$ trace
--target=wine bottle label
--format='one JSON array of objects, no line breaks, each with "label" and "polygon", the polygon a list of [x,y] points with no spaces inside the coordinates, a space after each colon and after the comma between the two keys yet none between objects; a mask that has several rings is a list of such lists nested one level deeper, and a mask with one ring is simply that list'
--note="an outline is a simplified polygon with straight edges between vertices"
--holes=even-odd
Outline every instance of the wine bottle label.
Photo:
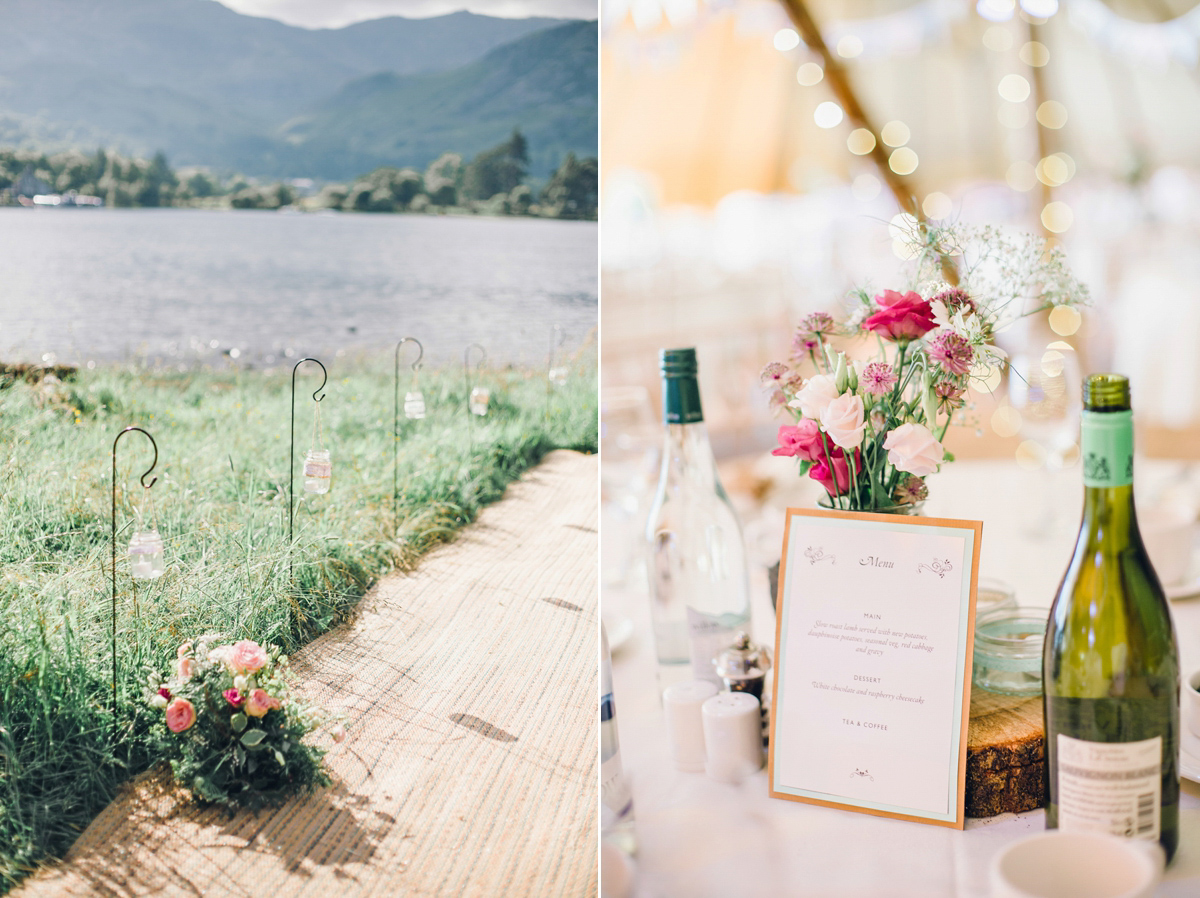
[{"label": "wine bottle label", "polygon": [[1162,800],[1162,737],[1158,736],[1143,741],[1124,743],[1101,743],[1076,739],[1060,733],[1057,738],[1058,827],[1064,830],[1108,832],[1123,837],[1150,840],[1159,840]]},{"label": "wine bottle label", "polygon": [[724,689],[724,684],[716,672],[713,660],[719,653],[733,644],[736,637],[735,631],[723,623],[716,617],[689,607],[687,608],[691,665],[695,679],[711,681]]},{"label": "wine bottle label", "polygon": [[1126,486],[1132,483],[1133,473],[1133,428],[1131,411],[1099,412],[1085,410],[1082,415],[1081,442],[1085,487],[1108,488]]}]

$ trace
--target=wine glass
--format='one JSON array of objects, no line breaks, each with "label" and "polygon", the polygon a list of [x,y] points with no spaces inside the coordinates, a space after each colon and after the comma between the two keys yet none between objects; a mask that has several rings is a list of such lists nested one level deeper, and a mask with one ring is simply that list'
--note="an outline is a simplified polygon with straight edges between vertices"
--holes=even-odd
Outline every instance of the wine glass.
[{"label": "wine glass", "polygon": [[1021,353],[1010,360],[1008,403],[1020,416],[1019,434],[1025,439],[1018,451],[1019,458],[1031,459],[1042,472],[1041,512],[1028,522],[1031,535],[1044,536],[1054,529],[1058,504],[1054,499],[1051,475],[1063,469],[1078,456],[1077,444],[1082,408],[1080,368],[1073,349],[1065,342],[1057,341],[1049,344],[1040,351]]}]

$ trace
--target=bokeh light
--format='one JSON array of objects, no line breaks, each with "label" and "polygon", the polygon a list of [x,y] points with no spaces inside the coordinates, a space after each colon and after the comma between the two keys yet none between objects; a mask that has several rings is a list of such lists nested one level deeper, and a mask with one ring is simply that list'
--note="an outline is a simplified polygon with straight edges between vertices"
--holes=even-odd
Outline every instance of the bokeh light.
[{"label": "bokeh light", "polygon": [[949,196],[941,192],[932,192],[926,196],[922,204],[922,210],[929,219],[937,220],[944,219],[950,216],[953,210],[953,204]]},{"label": "bokeh light", "polygon": [[798,83],[804,86],[813,86],[820,82],[823,78],[823,70],[821,66],[814,62],[807,62],[800,66],[796,75]]},{"label": "bokeh light", "polygon": [[1009,166],[1006,173],[1006,182],[1012,189],[1023,192],[1031,190],[1036,184],[1036,174],[1034,166],[1026,161],[1016,161]]},{"label": "bokeh light", "polygon": [[800,44],[800,38],[798,33],[793,29],[787,27],[776,32],[773,41],[775,49],[784,52],[794,49]]},{"label": "bokeh light", "polygon": [[1057,130],[1063,127],[1067,120],[1067,109],[1062,103],[1052,100],[1046,100],[1038,107],[1036,115],[1039,123],[1048,128]]},{"label": "bokeh light", "polygon": [[901,240],[908,240],[918,226],[918,220],[911,214],[904,211],[893,216],[889,223],[889,234],[894,241]]},{"label": "bokeh light", "polygon": [[903,122],[898,120],[893,120],[884,125],[880,135],[884,144],[893,147],[900,147],[908,143],[911,136],[910,128]]},{"label": "bokeh light", "polygon": [[814,120],[818,127],[825,129],[834,128],[842,122],[844,115],[842,108],[836,103],[831,101],[824,101],[817,106],[814,112]]},{"label": "bokeh light", "polygon": [[1052,187],[1058,186],[1069,180],[1071,175],[1070,169],[1065,161],[1058,155],[1051,155],[1040,160],[1036,168],[1036,176],[1042,183]]},{"label": "bokeh light", "polygon": [[1068,230],[1073,224],[1074,216],[1072,209],[1063,201],[1052,201],[1043,208],[1040,218],[1045,228],[1052,233],[1062,233]]},{"label": "bokeh light", "polygon": [[892,152],[889,158],[889,166],[894,173],[901,175],[908,175],[915,171],[920,163],[917,154],[910,147],[900,147]]},{"label": "bokeh light", "polygon": [[991,25],[985,31],[983,37],[983,43],[987,48],[996,52],[1004,52],[1010,49],[1013,43],[1013,36],[1009,29],[999,25]]},{"label": "bokeh light", "polygon": [[1018,410],[1008,405],[1002,405],[996,409],[991,418],[990,424],[993,431],[999,436],[1006,438],[1015,436],[1019,433],[1022,422],[1022,418]]},{"label": "bokeh light", "polygon": [[1012,17],[1016,7],[1016,0],[978,0],[976,7],[978,14],[985,19],[994,22],[1006,21]]},{"label": "bokeh light", "polygon": [[1046,65],[1049,61],[1049,50],[1043,43],[1036,41],[1029,41],[1023,45],[1019,52],[1019,57],[1024,63],[1033,67],[1041,67]]},{"label": "bokeh light", "polygon": [[873,175],[866,172],[857,176],[852,183],[851,190],[856,200],[867,202],[874,200],[881,193],[882,183]]},{"label": "bokeh light", "polygon": [[1022,76],[1014,73],[1010,73],[1001,79],[998,86],[998,92],[1004,100],[1014,103],[1021,103],[1028,99],[1030,92],[1029,82]]},{"label": "bokeh light", "polygon": [[838,55],[844,58],[854,58],[858,56],[862,53],[864,48],[861,39],[853,35],[846,35],[837,41],[836,48]]},{"label": "bokeh light", "polygon": [[847,146],[851,153],[862,156],[871,153],[874,149],[876,145],[876,139],[874,135],[870,130],[863,128],[853,130],[848,136],[847,141]]},{"label": "bokeh light", "polygon": [[1072,336],[1078,331],[1082,323],[1082,317],[1078,310],[1070,306],[1060,305],[1052,309],[1048,317],[1048,324],[1055,333],[1061,336]]}]

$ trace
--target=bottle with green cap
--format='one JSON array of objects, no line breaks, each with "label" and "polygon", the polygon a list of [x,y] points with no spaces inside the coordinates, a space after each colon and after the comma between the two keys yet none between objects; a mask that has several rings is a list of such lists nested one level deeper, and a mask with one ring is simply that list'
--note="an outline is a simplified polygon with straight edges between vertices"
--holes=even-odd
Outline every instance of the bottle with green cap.
[{"label": "bottle with green cap", "polygon": [[1084,382],[1081,445],[1085,491],[1083,518],[1074,551],[1049,615],[1043,661],[1048,828],[1100,831],[1160,843],[1170,860],[1179,839],[1179,671],[1175,636],[1165,595],[1139,534],[1133,494],[1133,425],[1128,380],[1118,374],[1091,375]]},{"label": "bottle with green cap", "polygon": [[656,651],[660,665],[676,668],[681,679],[689,664],[692,678],[709,680],[721,685],[712,660],[734,642],[738,632],[749,628],[750,613],[746,557],[739,520],[720,482],[703,420],[694,348],[661,350],[665,436],[663,460],[657,491],[647,523],[648,562]]}]

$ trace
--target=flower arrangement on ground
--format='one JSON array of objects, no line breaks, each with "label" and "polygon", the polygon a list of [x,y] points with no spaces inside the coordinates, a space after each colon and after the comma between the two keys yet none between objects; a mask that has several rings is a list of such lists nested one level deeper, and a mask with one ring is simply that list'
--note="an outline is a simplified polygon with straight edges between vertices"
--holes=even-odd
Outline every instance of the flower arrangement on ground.
[{"label": "flower arrangement on ground", "polygon": [[148,677],[147,703],[162,712],[157,735],[178,782],[203,800],[228,805],[260,806],[330,782],[322,764],[325,750],[303,740],[326,720],[323,713],[291,696],[288,660],[277,645],[262,646],[250,639],[220,645],[210,636],[180,644],[174,670],[165,678],[155,671]]},{"label": "flower arrangement on ground", "polygon": [[[1057,306],[1086,304],[1088,292],[1068,271],[1062,251],[1033,235],[1015,235],[995,229],[935,228],[913,222],[899,237],[914,268],[904,290],[885,289],[873,296],[863,289],[852,293],[850,312],[843,322],[822,311],[806,315],[795,334],[789,363],[771,362],[761,373],[772,406],[789,414],[795,423],[780,426],[774,455],[796,457],[802,473],[824,485],[830,507],[852,510],[910,511],[927,497],[926,477],[952,458],[941,443],[972,386],[990,391],[1007,357],[994,343],[996,335],[1019,319]],[[835,338],[851,338],[854,361],[830,345]]]}]

